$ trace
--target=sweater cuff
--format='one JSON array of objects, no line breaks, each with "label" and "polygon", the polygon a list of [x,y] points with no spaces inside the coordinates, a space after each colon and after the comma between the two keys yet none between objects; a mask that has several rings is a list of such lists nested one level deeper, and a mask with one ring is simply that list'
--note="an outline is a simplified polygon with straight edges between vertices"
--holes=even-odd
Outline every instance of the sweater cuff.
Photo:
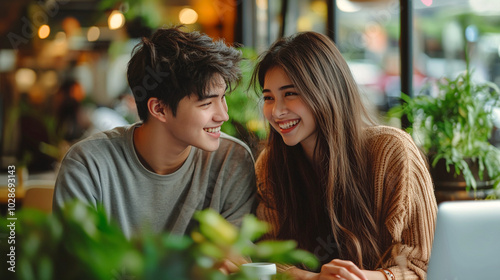
[{"label": "sweater cuff", "polygon": [[288,270],[295,267],[296,266],[284,264],[276,264],[278,274],[279,273],[284,273]]},{"label": "sweater cuff", "polygon": [[406,269],[402,269],[401,267],[397,266],[393,266],[391,267],[385,268],[391,271],[395,277],[396,280],[420,280],[423,278],[421,278],[414,272],[410,270]]}]

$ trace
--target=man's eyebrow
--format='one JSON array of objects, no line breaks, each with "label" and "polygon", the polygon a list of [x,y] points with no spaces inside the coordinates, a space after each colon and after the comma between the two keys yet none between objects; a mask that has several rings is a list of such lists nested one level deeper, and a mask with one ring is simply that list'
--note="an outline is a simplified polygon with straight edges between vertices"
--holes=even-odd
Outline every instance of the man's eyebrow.
[{"label": "man's eyebrow", "polygon": [[[216,98],[219,97],[219,94],[207,94],[209,95],[205,95],[199,98],[199,101],[201,101],[212,98]],[[224,94],[222,95],[224,95],[228,88],[229,87],[227,83],[224,91]]]},{"label": "man's eyebrow", "polygon": [[[291,88],[295,88],[293,84],[289,84],[291,85],[285,85],[279,88],[280,91]],[[271,92],[270,91],[269,89],[263,89],[262,93],[263,91],[263,93],[267,92]]]},{"label": "man's eyebrow", "polygon": [[210,95],[205,95],[199,98],[199,101],[201,101],[212,98],[217,98],[221,95],[217,94],[208,94]]}]

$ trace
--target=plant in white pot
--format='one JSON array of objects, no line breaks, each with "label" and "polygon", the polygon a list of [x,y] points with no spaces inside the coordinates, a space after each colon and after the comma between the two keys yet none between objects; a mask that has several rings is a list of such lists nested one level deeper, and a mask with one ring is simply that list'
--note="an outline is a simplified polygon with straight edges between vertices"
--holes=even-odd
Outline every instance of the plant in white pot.
[{"label": "plant in white pot", "polygon": [[[433,84],[437,90],[437,94],[433,96],[421,95],[412,98],[402,93],[402,98],[405,102],[400,106],[395,107],[389,112],[390,116],[400,117],[405,113],[412,126],[407,130],[427,155],[430,162],[430,169],[437,191],[444,189],[456,189],[462,187],[466,192],[473,191],[473,198],[477,197],[477,190],[482,188],[493,189],[497,188],[500,183],[500,150],[489,142],[493,129],[493,111],[500,103],[500,90],[495,84],[487,81],[477,82],[473,81],[468,59],[466,63],[466,70],[453,79],[444,78]],[[451,179],[442,179],[441,175],[452,175]],[[463,180],[462,186],[456,181]]]}]

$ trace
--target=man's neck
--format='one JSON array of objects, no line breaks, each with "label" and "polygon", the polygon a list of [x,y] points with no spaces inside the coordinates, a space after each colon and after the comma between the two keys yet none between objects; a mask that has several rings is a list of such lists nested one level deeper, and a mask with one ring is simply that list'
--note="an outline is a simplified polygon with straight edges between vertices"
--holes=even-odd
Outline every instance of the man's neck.
[{"label": "man's neck", "polygon": [[143,166],[153,172],[162,175],[171,174],[180,168],[187,158],[191,150],[191,146],[183,147],[176,146],[169,143],[169,139],[155,123],[145,123],[140,126],[135,128],[134,133],[133,141],[136,153]]}]

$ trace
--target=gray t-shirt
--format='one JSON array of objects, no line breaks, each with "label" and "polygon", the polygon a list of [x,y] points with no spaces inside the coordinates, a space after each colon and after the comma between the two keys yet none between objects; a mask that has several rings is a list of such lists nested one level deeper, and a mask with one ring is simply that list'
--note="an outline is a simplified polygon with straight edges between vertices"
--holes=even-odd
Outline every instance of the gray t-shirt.
[{"label": "gray t-shirt", "polygon": [[53,207],[55,212],[68,200],[77,199],[94,206],[102,204],[110,218],[118,223],[127,237],[146,231],[158,232],[165,231],[177,234],[188,234],[196,223],[191,219],[195,211],[212,207],[231,223],[239,226],[244,215],[254,210],[255,200],[255,181],[254,160],[248,147],[236,138],[223,134],[221,135],[219,149],[214,152],[209,152],[193,147],[187,159],[179,169],[172,174],[160,175],[146,169],[140,162],[133,145],[133,131],[139,124],[126,127],[121,127],[94,135],[73,145],[66,155],[61,165],[55,187]]}]

